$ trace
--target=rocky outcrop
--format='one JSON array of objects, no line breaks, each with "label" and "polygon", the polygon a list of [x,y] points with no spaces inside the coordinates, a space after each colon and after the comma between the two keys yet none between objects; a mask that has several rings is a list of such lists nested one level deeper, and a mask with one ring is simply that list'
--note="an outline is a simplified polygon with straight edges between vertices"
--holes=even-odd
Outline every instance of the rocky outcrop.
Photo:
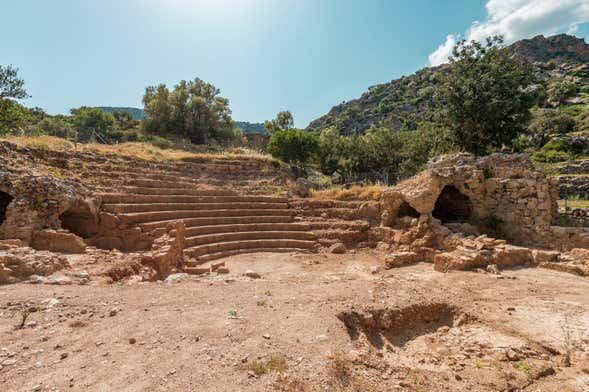
[{"label": "rocky outcrop", "polygon": [[69,266],[67,259],[63,256],[55,253],[44,251],[37,251],[31,248],[21,246],[22,244],[0,241],[0,284],[15,283],[26,279],[33,275],[42,276],[46,276]]},{"label": "rocky outcrop", "polygon": [[46,250],[54,252],[67,253],[71,254],[82,253],[85,251],[87,246],[81,238],[65,230],[52,230],[48,229],[34,232],[33,238],[31,246],[38,250]]},{"label": "rocky outcrop", "polygon": [[[4,200],[11,200],[6,204],[0,225],[0,239],[20,239],[26,244],[30,244],[33,239],[35,232],[45,229],[57,230],[63,227],[62,219],[74,214],[84,215],[88,221],[97,225],[97,201],[92,198],[90,192],[79,184],[58,179],[52,176],[39,176],[26,172],[16,172],[4,171],[0,164],[0,195],[5,195]],[[76,231],[76,227],[67,227],[72,231]],[[83,214],[78,212],[83,210]]]}]

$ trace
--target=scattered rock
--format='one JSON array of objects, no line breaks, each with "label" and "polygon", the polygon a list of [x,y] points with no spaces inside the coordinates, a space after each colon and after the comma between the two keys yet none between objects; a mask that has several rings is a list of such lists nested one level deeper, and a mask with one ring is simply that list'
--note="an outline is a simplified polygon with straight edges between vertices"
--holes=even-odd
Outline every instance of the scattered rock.
[{"label": "scattered rock", "polygon": [[330,245],[329,252],[331,253],[338,254],[342,254],[347,252],[347,250],[346,246],[342,243],[336,243],[331,246]]},{"label": "scattered rock", "polygon": [[415,263],[420,261],[420,257],[417,253],[408,251],[406,252],[394,252],[386,256],[385,261],[385,268],[389,269],[399,267],[406,265]]},{"label": "scattered rock", "polygon": [[327,335],[323,334],[321,334],[316,337],[319,342],[324,342],[329,340],[329,337]]},{"label": "scattered rock", "polygon": [[12,366],[16,364],[18,362],[14,359],[7,359],[3,361],[2,361],[1,365],[4,366]]},{"label": "scattered rock", "polygon": [[226,267],[221,267],[217,268],[216,272],[219,274],[229,274],[230,272],[230,270]]},{"label": "scattered rock", "polygon": [[113,317],[116,316],[119,311],[117,308],[114,308],[109,311],[109,317]]},{"label": "scattered rock", "polygon": [[178,283],[189,278],[190,276],[189,274],[185,273],[175,273],[177,274],[172,274],[166,277],[164,281],[165,285],[166,284]]},{"label": "scattered rock", "polygon": [[269,340],[270,338],[271,340],[271,335],[269,334],[264,334],[262,337],[265,339]]},{"label": "scattered rock", "polygon": [[521,358],[519,354],[515,351],[512,349],[508,349],[506,352],[506,358],[510,361],[519,361]]},{"label": "scattered rock", "polygon": [[129,340],[129,344],[133,345],[134,344],[136,343],[136,339],[134,338],[130,338]]},{"label": "scattered rock", "polygon": [[261,279],[261,275],[260,274],[256,272],[251,270],[247,270],[244,274],[244,276],[254,279]]}]

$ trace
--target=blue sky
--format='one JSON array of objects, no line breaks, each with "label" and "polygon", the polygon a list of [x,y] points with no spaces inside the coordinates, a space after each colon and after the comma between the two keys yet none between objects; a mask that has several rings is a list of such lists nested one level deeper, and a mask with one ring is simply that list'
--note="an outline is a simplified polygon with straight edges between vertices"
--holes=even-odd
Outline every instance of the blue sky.
[{"label": "blue sky", "polygon": [[294,113],[296,126],[303,127],[341,101],[356,98],[370,86],[388,81],[433,63],[444,61],[447,47],[460,38],[476,37],[486,32],[501,33],[512,40],[541,33],[570,32],[587,39],[589,35],[589,0],[366,0],[20,0],[1,3],[0,46],[0,64],[17,66],[32,97],[22,102],[28,106],[40,106],[50,113],[67,113],[70,108],[81,106],[140,106],[145,86],[161,83],[172,85],[180,80],[198,77],[216,85],[229,100],[234,120],[260,122],[273,117],[277,111],[288,109]]}]

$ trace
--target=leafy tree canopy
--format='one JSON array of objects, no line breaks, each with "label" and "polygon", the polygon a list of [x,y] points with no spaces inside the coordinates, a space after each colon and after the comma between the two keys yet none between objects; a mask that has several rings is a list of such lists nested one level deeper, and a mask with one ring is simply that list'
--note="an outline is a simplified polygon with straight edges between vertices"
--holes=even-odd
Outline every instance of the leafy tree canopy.
[{"label": "leafy tree canopy", "polygon": [[116,121],[114,115],[97,108],[91,107],[81,107],[76,109],[71,109],[72,118],[71,120],[78,133],[78,141],[83,142],[95,141],[97,139],[103,142],[106,138],[108,133],[114,130]]},{"label": "leafy tree canopy", "polygon": [[290,129],[294,127],[294,117],[290,111],[282,111],[277,114],[275,119],[269,121],[265,121],[264,126],[268,131],[272,133],[280,131],[285,131]]},{"label": "leafy tree canopy", "polygon": [[275,157],[289,163],[303,164],[309,161],[319,150],[319,141],[316,135],[307,131],[294,129],[276,131],[269,140],[267,148],[270,153]]},{"label": "leafy tree canopy", "polygon": [[233,135],[233,123],[229,106],[229,101],[225,98],[219,96],[220,90],[213,85],[197,78],[193,81],[180,81],[171,92],[165,84],[147,87],[143,98],[144,110],[147,116],[144,124],[146,131],[163,136],[178,136],[189,140],[195,144],[203,144],[209,139],[218,139]]},{"label": "leafy tree canopy", "polygon": [[488,38],[485,44],[475,41],[462,41],[454,47],[449,69],[440,74],[440,79],[436,89],[435,96],[439,104],[439,112],[436,117],[439,124],[451,130],[455,135],[462,149],[480,155],[499,149],[503,146],[510,146],[519,133],[524,132],[531,117],[530,109],[534,104],[534,95],[528,88],[533,81],[533,72],[531,67],[509,53],[503,45],[503,37]]},{"label": "leafy tree canopy", "polygon": [[4,67],[0,65],[0,100],[9,99],[23,99],[29,96],[24,88],[24,80],[18,77],[18,69],[8,66]]}]

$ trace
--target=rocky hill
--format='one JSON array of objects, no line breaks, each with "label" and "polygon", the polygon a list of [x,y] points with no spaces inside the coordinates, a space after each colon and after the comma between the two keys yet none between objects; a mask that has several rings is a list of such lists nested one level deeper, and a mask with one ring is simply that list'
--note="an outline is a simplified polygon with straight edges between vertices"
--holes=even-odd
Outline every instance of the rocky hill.
[{"label": "rocky hill", "polygon": [[[311,122],[307,129],[318,130],[334,125],[341,134],[347,135],[364,133],[371,125],[400,129],[405,122],[427,118],[433,106],[432,97],[436,81],[435,73],[443,70],[447,65],[441,67],[425,68],[412,75],[402,77],[387,83],[372,86],[360,98],[335,106],[325,115]],[[539,77],[543,79],[566,79],[580,86],[586,85],[589,79],[589,45],[582,39],[564,34],[548,37],[540,36],[519,41],[508,47],[516,55],[535,65]],[[585,102],[585,96],[572,97],[572,102],[581,103]]]}]

